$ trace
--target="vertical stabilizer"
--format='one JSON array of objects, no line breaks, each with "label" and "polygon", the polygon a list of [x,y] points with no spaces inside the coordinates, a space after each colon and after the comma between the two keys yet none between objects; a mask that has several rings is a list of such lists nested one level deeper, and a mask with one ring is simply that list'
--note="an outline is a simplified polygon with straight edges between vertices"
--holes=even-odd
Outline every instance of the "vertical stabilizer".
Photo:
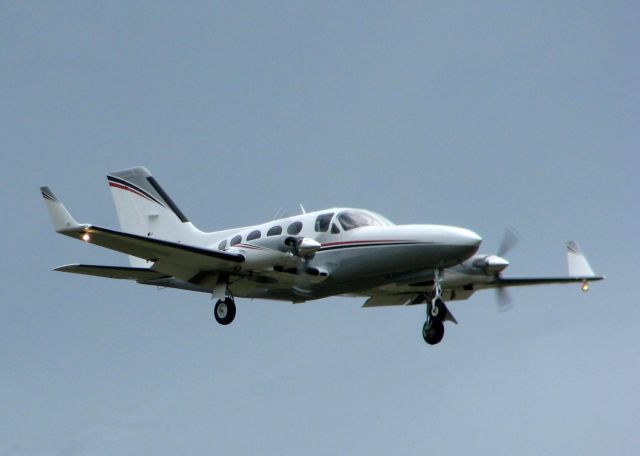
[{"label": "vertical stabilizer", "polygon": [[[136,167],[112,173],[107,176],[120,225],[123,231],[139,235],[177,242],[190,242],[198,232],[145,167]],[[135,267],[149,267],[148,263],[142,259],[130,257],[131,264]]]}]

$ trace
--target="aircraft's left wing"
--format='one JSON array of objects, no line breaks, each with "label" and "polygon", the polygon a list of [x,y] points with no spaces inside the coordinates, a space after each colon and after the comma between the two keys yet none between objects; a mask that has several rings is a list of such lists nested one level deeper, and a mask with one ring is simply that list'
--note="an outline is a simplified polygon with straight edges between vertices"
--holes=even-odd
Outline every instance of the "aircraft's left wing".
[{"label": "aircraft's left wing", "polygon": [[488,288],[500,287],[521,286],[544,285],[554,284],[581,283],[595,281],[599,281],[605,278],[602,276],[584,276],[582,277],[563,277],[517,278],[500,278],[486,287]]},{"label": "aircraft's left wing", "polygon": [[[604,279],[604,277],[595,275],[587,259],[575,241],[569,241],[566,245],[566,249],[568,272],[568,276],[560,277],[506,278],[498,276],[495,281],[491,282],[482,288],[497,288],[519,286],[544,285],[553,284],[580,283],[587,284],[591,281],[599,281]],[[588,284],[585,289],[588,289]]]},{"label": "aircraft's left wing", "polygon": [[[479,274],[453,268],[445,271],[443,285],[443,297],[444,301],[466,300],[477,291],[484,289],[541,285],[580,283],[583,291],[588,291],[590,282],[603,280],[604,277],[594,273],[588,261],[575,241],[569,241],[566,246],[568,272],[567,276],[545,277],[503,277],[499,275]],[[363,307],[393,306],[417,304],[424,302],[414,298],[433,291],[432,271],[426,270],[400,279],[396,282],[369,291],[363,294],[370,297]]]}]

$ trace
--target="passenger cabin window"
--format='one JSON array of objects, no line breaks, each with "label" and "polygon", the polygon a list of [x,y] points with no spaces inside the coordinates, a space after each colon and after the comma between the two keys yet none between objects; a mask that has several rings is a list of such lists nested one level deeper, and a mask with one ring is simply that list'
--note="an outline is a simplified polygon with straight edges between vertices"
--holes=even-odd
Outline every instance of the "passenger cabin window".
[{"label": "passenger cabin window", "polygon": [[317,217],[315,223],[315,228],[314,228],[316,232],[325,232],[329,230],[330,223],[332,218],[334,214],[333,213],[329,213],[327,214],[322,214]]},{"label": "passenger cabin window", "polygon": [[339,234],[341,232],[335,222],[332,224],[331,233],[335,234]]},{"label": "passenger cabin window", "polygon": [[224,240],[220,242],[218,247],[220,251],[225,249],[227,245],[227,241],[225,240]]},{"label": "passenger cabin window", "polygon": [[344,231],[348,231],[359,227],[368,226],[385,226],[383,222],[367,212],[357,211],[344,211],[338,215],[338,219]]},{"label": "passenger cabin window", "polygon": [[247,237],[247,241],[258,239],[261,237],[261,232],[258,230],[253,230]]},{"label": "passenger cabin window", "polygon": [[282,227],[280,226],[274,226],[270,228],[267,233],[267,236],[272,236],[281,235],[282,233]]},{"label": "passenger cabin window", "polygon": [[241,235],[237,235],[233,237],[230,242],[230,245],[233,246],[241,243],[242,239]]},{"label": "passenger cabin window", "polygon": [[287,229],[288,234],[294,235],[298,234],[301,230],[303,226],[301,222],[297,221],[297,222],[292,223]]}]

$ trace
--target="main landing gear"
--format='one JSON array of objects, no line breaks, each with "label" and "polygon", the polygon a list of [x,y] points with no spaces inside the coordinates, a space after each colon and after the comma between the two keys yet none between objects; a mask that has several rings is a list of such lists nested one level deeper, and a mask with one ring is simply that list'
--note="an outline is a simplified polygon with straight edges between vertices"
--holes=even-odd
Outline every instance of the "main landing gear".
[{"label": "main landing gear", "polygon": [[443,322],[447,316],[448,310],[441,298],[442,292],[442,280],[440,276],[440,270],[436,269],[434,272],[434,290],[432,300],[427,299],[427,317],[423,327],[422,334],[424,339],[427,344],[432,345],[438,344],[444,338],[444,326]]},{"label": "main landing gear", "polygon": [[225,297],[225,300],[218,300],[215,305],[214,310],[214,316],[217,322],[222,325],[227,325],[231,323],[234,319],[236,314],[236,308],[234,300],[232,297]]}]

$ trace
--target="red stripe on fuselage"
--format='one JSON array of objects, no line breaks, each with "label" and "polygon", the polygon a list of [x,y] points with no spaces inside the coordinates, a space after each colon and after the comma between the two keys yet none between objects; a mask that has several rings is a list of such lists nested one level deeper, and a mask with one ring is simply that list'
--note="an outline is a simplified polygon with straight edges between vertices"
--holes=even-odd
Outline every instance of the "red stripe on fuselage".
[{"label": "red stripe on fuselage", "polygon": [[237,244],[233,246],[230,247],[232,247],[247,248],[257,250],[262,250],[265,248],[258,246],[257,246],[250,244],[246,244],[242,243],[244,244]]},{"label": "red stripe on fuselage", "polygon": [[322,244],[322,247],[331,247],[343,245],[368,244],[383,243],[405,243],[410,244],[416,241],[398,240],[356,240],[354,241],[348,241],[338,242],[326,243]]}]

